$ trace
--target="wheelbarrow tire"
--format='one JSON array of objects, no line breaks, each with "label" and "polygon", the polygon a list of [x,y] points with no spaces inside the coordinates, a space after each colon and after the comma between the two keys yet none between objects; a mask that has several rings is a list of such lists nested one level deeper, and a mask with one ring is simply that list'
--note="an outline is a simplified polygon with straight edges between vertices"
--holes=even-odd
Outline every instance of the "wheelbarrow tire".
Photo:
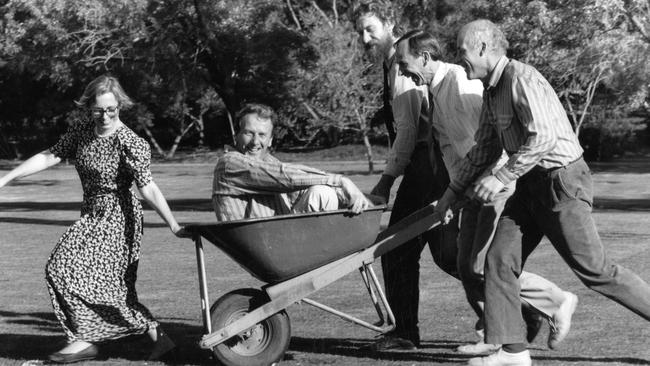
[{"label": "wheelbarrow tire", "polygon": [[[220,363],[226,366],[265,366],[270,365],[281,360],[290,343],[291,333],[290,321],[286,312],[283,310],[261,321],[246,331],[223,342],[212,349],[213,354]],[[211,307],[212,330],[216,331],[243,317],[248,313],[267,302],[268,298],[264,292],[256,289],[238,289],[226,294],[217,300]]]}]

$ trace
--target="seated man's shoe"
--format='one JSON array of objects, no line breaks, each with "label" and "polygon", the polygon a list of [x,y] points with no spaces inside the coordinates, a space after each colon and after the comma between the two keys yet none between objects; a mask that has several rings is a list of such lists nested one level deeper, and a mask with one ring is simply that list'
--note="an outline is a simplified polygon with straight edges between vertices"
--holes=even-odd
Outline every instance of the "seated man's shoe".
[{"label": "seated man's shoe", "polygon": [[410,340],[386,334],[374,343],[365,346],[361,348],[361,350],[378,352],[382,351],[395,350],[415,350],[416,346],[414,342]]},{"label": "seated man's shoe", "polygon": [[526,311],[522,312],[526,325],[526,330],[527,332],[526,339],[528,343],[532,343],[539,333],[545,319],[545,317],[535,311]]},{"label": "seated man's shoe", "polygon": [[154,344],[151,352],[147,360],[150,361],[159,360],[170,353],[176,346],[169,336],[164,332],[159,325],[156,329],[157,334],[157,338]]},{"label": "seated man's shoe", "polygon": [[73,363],[87,360],[91,360],[96,358],[98,354],[98,349],[96,345],[91,345],[78,352],[72,353],[66,353],[56,352],[49,355],[49,360],[55,363],[59,363],[64,364]]},{"label": "seated man's shoe", "polygon": [[497,352],[488,356],[470,359],[468,363],[469,366],[531,366],[532,362],[529,351],[527,350],[517,353],[508,353],[501,349]]},{"label": "seated man's shoe", "polygon": [[578,299],[576,295],[565,291],[566,298],[565,299],[558,310],[549,321],[549,328],[550,328],[548,340],[548,347],[551,349],[557,349],[560,343],[565,339],[569,332],[571,325],[571,319],[578,303]]},{"label": "seated man's shoe", "polygon": [[457,348],[457,350],[459,353],[471,355],[490,354],[495,352],[500,349],[501,345],[489,344],[482,341],[472,344],[462,345]]}]

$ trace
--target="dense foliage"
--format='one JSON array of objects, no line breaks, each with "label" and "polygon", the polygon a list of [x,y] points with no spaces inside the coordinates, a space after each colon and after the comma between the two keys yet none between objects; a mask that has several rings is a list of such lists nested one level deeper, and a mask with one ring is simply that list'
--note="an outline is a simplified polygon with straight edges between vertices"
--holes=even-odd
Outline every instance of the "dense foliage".
[{"label": "dense foliage", "polygon": [[[125,113],[123,120],[149,139],[159,155],[172,156],[177,148],[216,148],[232,140],[234,114],[244,102],[255,101],[272,105],[281,115],[275,143],[282,147],[330,146],[348,142],[385,143],[385,133],[374,117],[381,105],[381,68],[365,57],[354,27],[353,10],[357,1],[263,0],[0,0],[0,157],[16,157],[48,147],[70,122],[84,113],[73,105],[86,83],[99,74],[110,73],[118,77],[138,104]],[[510,55],[537,67],[556,88],[590,158],[605,158],[630,147],[647,125],[650,79],[650,2],[646,0],[430,0],[401,0],[392,2],[402,13],[401,23],[407,28],[421,27],[432,31],[448,47],[449,61],[454,61],[455,33],[461,25],[475,18],[488,18],[502,25],[510,41]]]}]

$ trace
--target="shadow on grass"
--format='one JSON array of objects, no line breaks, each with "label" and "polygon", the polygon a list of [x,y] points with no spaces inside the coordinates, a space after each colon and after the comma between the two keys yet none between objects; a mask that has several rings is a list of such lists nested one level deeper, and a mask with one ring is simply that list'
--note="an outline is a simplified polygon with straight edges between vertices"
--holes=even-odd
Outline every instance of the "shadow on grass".
[{"label": "shadow on grass", "polygon": [[[82,204],[81,202],[32,202],[22,201],[20,202],[0,202],[0,212],[20,212],[43,211],[79,211]],[[630,198],[626,199],[620,198],[605,198],[595,197],[594,202],[594,208],[601,210],[619,210],[642,211],[650,211],[650,198]],[[212,203],[210,199],[171,199],[167,201],[173,212],[213,212]],[[143,202],[143,209],[149,211],[153,210],[149,205]]]},{"label": "shadow on grass", "polygon": [[[18,212],[41,211],[48,211],[52,210],[61,211],[79,211],[83,202],[39,202],[23,201],[21,202],[0,202],[0,211],[5,212]],[[174,211],[207,212],[213,212],[212,203],[210,199],[172,199],[167,201],[171,209]],[[143,209],[148,210],[154,210],[149,205],[143,202]]]},{"label": "shadow on grass", "polygon": [[650,211],[650,199],[630,199],[608,198],[600,198],[596,197],[594,200],[594,209],[599,210],[614,210],[637,211]]},{"label": "shadow on grass", "polygon": [[[298,352],[337,355],[348,357],[367,358],[381,360],[439,363],[464,363],[470,358],[475,356],[458,354],[455,350],[460,344],[454,341],[438,340],[422,342],[421,347],[414,351],[371,351],[361,349],[376,340],[359,339],[311,338],[292,337],[289,350]],[[572,362],[622,363],[636,365],[650,365],[650,361],[631,357],[599,357],[577,356],[534,356],[533,360],[546,361],[556,361],[562,364]]]},{"label": "shadow on grass", "polygon": [[[50,219],[30,218],[8,217],[0,217],[0,223],[12,223],[16,224],[37,225],[68,226],[70,226],[75,223],[76,220],[58,220]],[[144,225],[145,228],[168,228],[167,224],[163,223],[149,223],[145,222]]]},{"label": "shadow on grass", "polygon": [[4,323],[9,324],[26,325],[36,327],[36,329],[49,332],[56,332],[60,330],[59,323],[54,314],[50,312],[19,313],[10,311],[0,310],[0,318],[2,318]]},{"label": "shadow on grass", "polygon": [[[0,358],[16,360],[47,360],[48,355],[65,346],[66,339],[53,314],[47,313],[19,313],[0,311],[0,316],[7,318],[33,319],[24,323],[40,326],[43,321],[48,325],[49,331],[56,331],[61,335],[31,334],[20,334],[4,333],[0,334]],[[202,335],[202,327],[183,323],[169,323],[163,322],[162,325],[178,347],[160,362],[171,365],[179,364],[200,366],[205,365],[214,365],[210,352],[199,348],[197,343]],[[100,352],[97,360],[112,360],[145,361],[152,346],[150,339],[145,335],[138,335],[125,337],[120,339],[99,344]]]},{"label": "shadow on grass", "polygon": [[650,158],[644,157],[646,158],[624,159],[606,162],[588,162],[589,168],[595,173],[619,173],[623,174],[627,173],[640,174],[646,174],[650,173]]},{"label": "shadow on grass", "polygon": [[[421,346],[418,350],[410,351],[369,351],[362,348],[371,344],[377,339],[313,338],[292,337],[289,350],[306,353],[326,354],[343,356],[348,357],[367,358],[381,360],[422,362],[443,363],[461,363],[467,361],[471,356],[462,355],[455,352],[455,348],[461,343],[451,341],[441,340],[422,342]],[[431,352],[431,349],[438,349],[438,352]]]}]

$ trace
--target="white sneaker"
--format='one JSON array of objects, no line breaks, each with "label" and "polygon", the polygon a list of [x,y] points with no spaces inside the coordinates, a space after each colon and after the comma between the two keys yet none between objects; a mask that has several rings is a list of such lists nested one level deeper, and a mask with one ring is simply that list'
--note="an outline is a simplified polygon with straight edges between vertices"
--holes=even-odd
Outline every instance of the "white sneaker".
[{"label": "white sneaker", "polygon": [[565,338],[568,334],[571,326],[571,319],[578,303],[578,297],[572,293],[565,291],[565,299],[558,310],[549,321],[549,328],[550,328],[548,340],[548,347],[551,349],[557,349],[559,345]]},{"label": "white sneaker", "polygon": [[501,345],[489,344],[485,343],[482,340],[474,344],[461,345],[456,349],[459,353],[471,355],[490,354],[495,352],[500,349]]},{"label": "white sneaker", "polygon": [[529,351],[527,350],[517,353],[508,353],[501,349],[497,352],[488,356],[470,359],[468,363],[469,366],[531,366],[532,362]]}]

